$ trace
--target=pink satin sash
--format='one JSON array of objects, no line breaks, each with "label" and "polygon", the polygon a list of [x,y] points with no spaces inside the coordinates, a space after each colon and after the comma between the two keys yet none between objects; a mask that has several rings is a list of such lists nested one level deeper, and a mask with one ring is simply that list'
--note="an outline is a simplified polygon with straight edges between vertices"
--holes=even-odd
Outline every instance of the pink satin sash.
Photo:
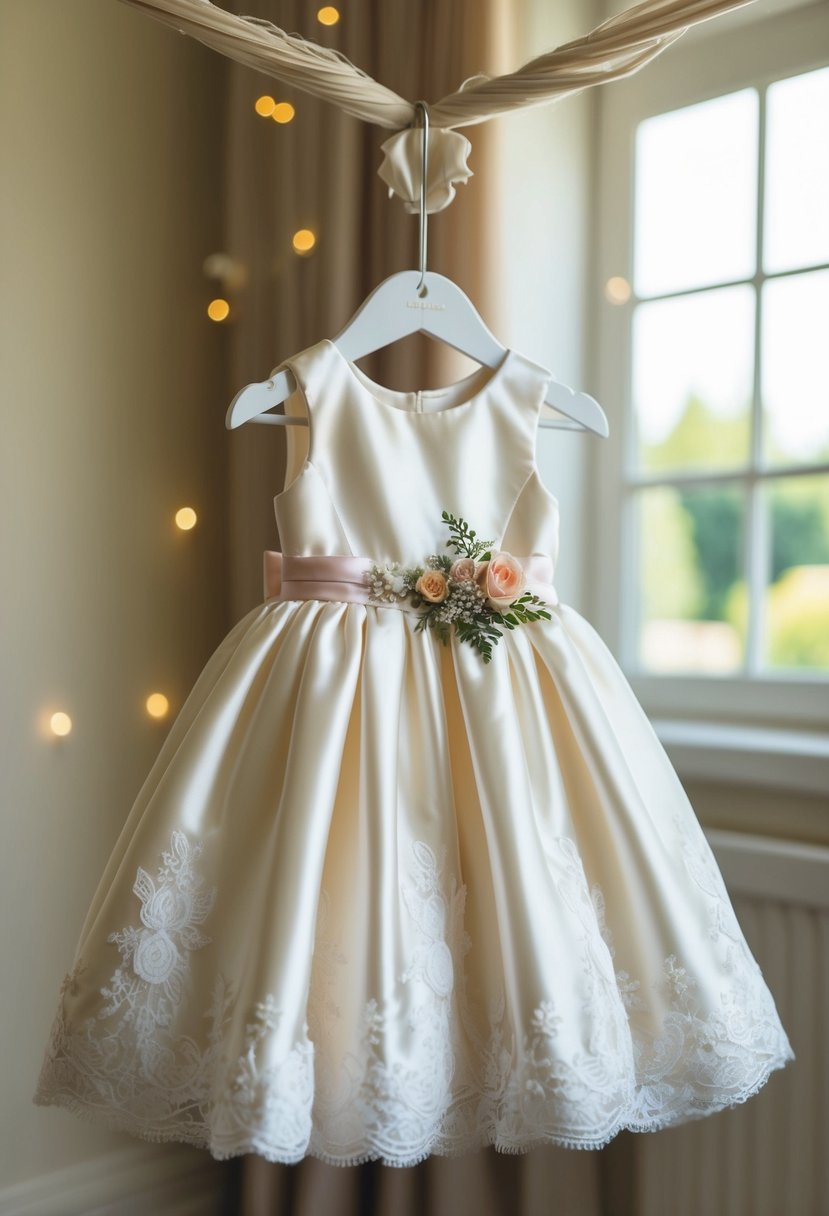
[{"label": "pink satin sash", "polygon": [[[373,558],[343,555],[307,556],[284,554],[278,551],[264,551],[264,599],[345,601],[369,603],[369,589],[362,576],[373,565]],[[552,583],[553,567],[551,559],[547,555],[533,554],[527,557],[517,557],[525,572],[528,590],[551,605],[558,605],[558,596]],[[419,612],[410,602],[396,601],[381,606]]]}]

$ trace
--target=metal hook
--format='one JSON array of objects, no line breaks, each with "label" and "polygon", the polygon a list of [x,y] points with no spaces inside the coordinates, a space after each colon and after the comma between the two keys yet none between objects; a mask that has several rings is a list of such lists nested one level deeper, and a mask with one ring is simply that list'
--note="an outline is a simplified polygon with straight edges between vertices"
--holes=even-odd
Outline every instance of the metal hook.
[{"label": "metal hook", "polygon": [[427,210],[426,206],[428,162],[429,111],[427,103],[423,101],[416,101],[414,105],[415,110],[420,112],[422,127],[422,153],[419,214],[419,263],[420,279],[416,289],[418,296],[425,296],[427,292],[425,282],[427,259]]}]

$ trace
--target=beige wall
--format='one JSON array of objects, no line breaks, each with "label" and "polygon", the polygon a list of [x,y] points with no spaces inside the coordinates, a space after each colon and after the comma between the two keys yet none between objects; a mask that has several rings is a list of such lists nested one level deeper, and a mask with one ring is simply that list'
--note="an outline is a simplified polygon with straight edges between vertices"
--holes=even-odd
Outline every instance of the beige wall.
[{"label": "beige wall", "polygon": [[[229,336],[204,318],[208,289],[201,260],[220,244],[222,63],[213,53],[111,0],[13,0],[0,6],[0,524],[2,532],[2,807],[0,972],[2,983],[0,1122],[0,1188],[130,1142],[56,1110],[36,1108],[30,1100],[63,977],[104,862],[167,731],[143,712],[144,696],[158,688],[170,697],[172,717],[226,627],[225,580],[226,460],[224,348]],[[70,713],[75,727],[63,742],[43,735],[42,716],[58,707]],[[173,527],[173,512],[184,503],[197,507],[200,523],[187,535]]]}]

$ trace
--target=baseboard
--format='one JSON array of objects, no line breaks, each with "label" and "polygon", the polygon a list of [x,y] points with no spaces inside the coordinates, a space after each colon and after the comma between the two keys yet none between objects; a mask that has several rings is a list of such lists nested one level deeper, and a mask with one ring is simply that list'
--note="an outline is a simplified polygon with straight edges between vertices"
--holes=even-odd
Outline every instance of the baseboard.
[{"label": "baseboard", "polygon": [[218,1213],[225,1172],[207,1153],[181,1146],[163,1145],[137,1145],[31,1179],[0,1191],[0,1216],[149,1216],[214,1216]]}]

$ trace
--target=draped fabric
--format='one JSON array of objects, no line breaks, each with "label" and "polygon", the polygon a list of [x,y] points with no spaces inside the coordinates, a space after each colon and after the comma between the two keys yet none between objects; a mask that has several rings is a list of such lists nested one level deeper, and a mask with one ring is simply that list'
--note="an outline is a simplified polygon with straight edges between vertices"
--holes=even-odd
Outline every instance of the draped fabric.
[{"label": "draped fabric", "polygon": [[[606,1205],[602,1199],[611,1186],[604,1176],[623,1179],[626,1166],[621,1160],[626,1146],[618,1140],[599,1153],[573,1153],[561,1148],[538,1148],[523,1157],[487,1151],[461,1158],[433,1157],[405,1171],[373,1163],[347,1170],[311,1159],[296,1167],[275,1166],[255,1155],[243,1160],[243,1183],[238,1216],[416,1216],[584,1216],[597,1216],[619,1208]],[[610,1166],[620,1159],[619,1172],[597,1168]],[[616,1195],[629,1189],[629,1182],[619,1183]]]},{"label": "draped fabric", "polygon": [[[426,211],[440,210],[454,200],[454,182],[465,181],[469,173],[466,159],[470,142],[451,128],[482,123],[493,117],[556,100],[597,85],[613,82],[638,71],[682,36],[686,29],[752,0],[642,0],[635,6],[611,17],[584,35],[543,54],[511,72],[500,74],[477,73],[439,101],[423,96],[432,110]],[[419,178],[423,158],[419,142],[408,138],[415,115],[415,105],[353,63],[345,54],[288,32],[261,16],[238,16],[206,0],[125,0],[146,14],[199,40],[234,60],[337,107],[343,113],[398,132],[382,146],[386,156],[379,172],[410,210],[416,209],[419,190],[411,181]]]},{"label": "draped fabric", "polygon": [[[542,104],[591,86],[618,79],[637,71],[679,38],[688,27],[744,4],[751,0],[643,0],[576,39],[544,54],[513,71],[497,75],[480,73],[433,104],[433,122],[440,127],[471,125],[525,106]],[[414,117],[412,103],[340,54],[330,52],[259,18],[238,18],[206,0],[125,0],[147,14],[202,41],[234,59],[334,104],[346,113],[395,130],[409,125]]]}]

